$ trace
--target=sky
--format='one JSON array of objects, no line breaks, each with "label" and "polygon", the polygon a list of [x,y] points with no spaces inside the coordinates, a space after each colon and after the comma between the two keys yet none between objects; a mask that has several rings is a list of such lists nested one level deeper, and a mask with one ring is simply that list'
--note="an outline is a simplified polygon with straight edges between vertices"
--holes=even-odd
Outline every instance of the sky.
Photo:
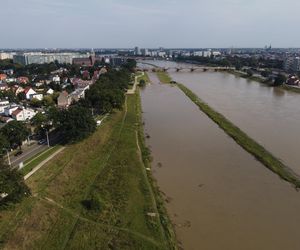
[{"label": "sky", "polygon": [[0,18],[1,27],[0,48],[131,48],[135,46],[150,48],[164,47],[169,48],[196,48],[263,47],[270,44],[274,47],[300,47],[300,35],[299,31],[300,16],[298,12],[300,5],[300,0],[158,0],[25,0],[0,0],[1,13]]}]

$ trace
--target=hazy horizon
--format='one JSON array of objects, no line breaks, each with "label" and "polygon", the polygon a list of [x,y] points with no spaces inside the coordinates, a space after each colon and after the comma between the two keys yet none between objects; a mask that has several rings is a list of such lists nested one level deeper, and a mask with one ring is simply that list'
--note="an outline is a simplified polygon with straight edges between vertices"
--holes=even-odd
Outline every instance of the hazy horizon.
[{"label": "hazy horizon", "polygon": [[2,37],[0,41],[0,48],[132,48],[136,46],[150,48],[164,47],[171,48],[261,48],[270,44],[275,48],[295,48],[300,47],[300,35],[296,33],[299,17],[297,11],[300,6],[300,2],[295,0],[282,1],[278,0],[255,0],[251,1],[241,0],[216,0],[206,1],[188,0],[184,1],[174,0],[154,0],[150,2],[143,0],[113,0],[109,2],[94,0],[83,1],[75,0],[54,0],[50,1],[42,0],[10,0],[2,3],[0,21],[5,24],[2,28]]}]

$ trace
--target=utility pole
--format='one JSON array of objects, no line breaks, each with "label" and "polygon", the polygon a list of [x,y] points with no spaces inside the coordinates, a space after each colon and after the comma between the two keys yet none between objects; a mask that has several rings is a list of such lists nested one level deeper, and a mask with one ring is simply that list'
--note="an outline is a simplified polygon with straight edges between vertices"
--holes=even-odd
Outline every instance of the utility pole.
[{"label": "utility pole", "polygon": [[48,130],[46,130],[47,142],[48,147],[50,147],[49,137],[48,132]]},{"label": "utility pole", "polygon": [[11,168],[11,163],[9,153],[7,149],[7,153],[8,163]]}]

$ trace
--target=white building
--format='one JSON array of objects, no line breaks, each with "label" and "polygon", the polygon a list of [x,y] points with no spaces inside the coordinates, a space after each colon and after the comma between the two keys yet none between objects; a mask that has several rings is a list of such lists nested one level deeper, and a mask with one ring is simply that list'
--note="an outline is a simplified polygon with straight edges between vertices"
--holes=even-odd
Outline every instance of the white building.
[{"label": "white building", "polygon": [[52,95],[54,92],[54,90],[50,88],[47,92],[48,95]]},{"label": "white building", "polygon": [[5,107],[6,109],[9,105],[9,101],[5,100],[1,100],[0,103],[0,114],[4,114],[5,112]]},{"label": "white building", "polygon": [[11,116],[13,112],[19,108],[20,107],[16,104],[11,104],[7,106],[4,108],[4,114],[7,116]]},{"label": "white building", "polygon": [[43,94],[39,94],[30,87],[29,87],[27,88],[26,88],[24,92],[27,100],[29,100],[36,99],[41,101],[43,98]]},{"label": "white building", "polygon": [[0,55],[0,60],[11,59],[13,59],[13,55],[16,53],[9,53],[1,52]]},{"label": "white building", "polygon": [[59,76],[57,75],[53,77],[52,80],[52,81],[56,83],[60,83],[60,79],[61,80]]},{"label": "white building", "polygon": [[12,113],[12,118],[18,121],[24,121],[31,120],[36,114],[36,112],[34,110],[30,109],[25,109],[25,108],[23,109],[19,108],[17,109],[13,112]]}]

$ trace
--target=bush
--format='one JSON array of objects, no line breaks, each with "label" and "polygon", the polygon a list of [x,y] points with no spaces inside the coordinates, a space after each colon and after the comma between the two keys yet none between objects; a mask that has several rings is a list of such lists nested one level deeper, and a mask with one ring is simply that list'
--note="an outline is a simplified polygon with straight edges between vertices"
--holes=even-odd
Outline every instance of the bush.
[{"label": "bush", "polygon": [[146,84],[145,80],[141,79],[139,82],[139,86],[142,87],[144,87]]},{"label": "bush", "polygon": [[91,198],[92,199],[84,200],[81,202],[83,206],[86,210],[93,211],[100,211],[101,207],[101,203],[97,197],[93,195]]}]

